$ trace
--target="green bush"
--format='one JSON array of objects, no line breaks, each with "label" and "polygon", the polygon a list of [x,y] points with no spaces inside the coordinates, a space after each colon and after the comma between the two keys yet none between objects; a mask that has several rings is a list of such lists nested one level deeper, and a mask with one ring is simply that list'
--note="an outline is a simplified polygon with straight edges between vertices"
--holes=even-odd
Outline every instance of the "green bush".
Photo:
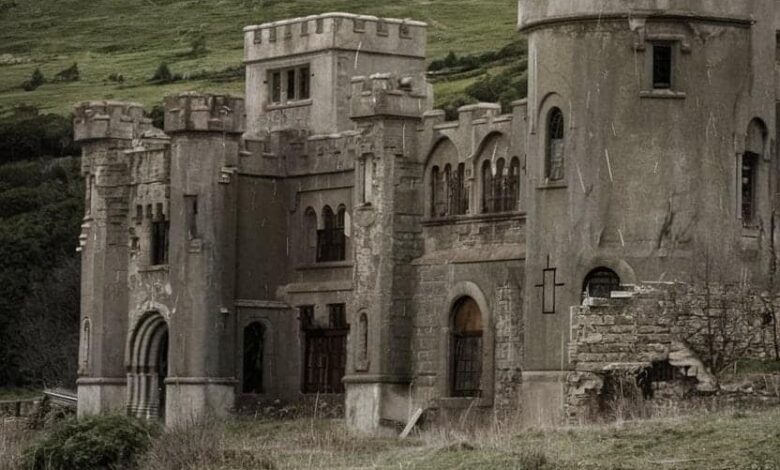
[{"label": "green bush", "polygon": [[55,81],[64,82],[69,82],[78,81],[80,78],[80,74],[77,63],[73,63],[73,65],[59,72],[55,76]]},{"label": "green bush", "polygon": [[86,470],[123,469],[134,468],[138,459],[145,454],[158,430],[155,426],[124,416],[114,415],[92,417],[79,420],[68,419],[58,423],[38,441],[33,444],[24,451],[24,467],[33,470]]},{"label": "green bush", "polygon": [[159,83],[161,84],[174,82],[182,79],[182,76],[179,74],[173,74],[170,70],[169,66],[165,62],[161,62],[155,72],[150,81],[154,83]]},{"label": "green bush", "polygon": [[45,82],[45,78],[39,68],[36,68],[32,74],[30,79],[26,81],[22,84],[22,88],[26,91],[33,91],[39,87]]}]

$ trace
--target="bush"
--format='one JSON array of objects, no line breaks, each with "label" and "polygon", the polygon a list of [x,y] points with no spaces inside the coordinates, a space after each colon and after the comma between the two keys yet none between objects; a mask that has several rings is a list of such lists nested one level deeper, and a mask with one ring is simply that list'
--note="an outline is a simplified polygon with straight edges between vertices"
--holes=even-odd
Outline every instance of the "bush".
[{"label": "bush", "polygon": [[196,56],[204,55],[207,51],[206,40],[205,34],[199,33],[192,38],[190,42],[191,51],[191,55]]},{"label": "bush", "polygon": [[108,80],[117,83],[123,83],[124,81],[124,76],[121,74],[115,73],[113,73],[108,76]]},{"label": "bush", "polygon": [[25,467],[34,470],[77,470],[134,468],[138,457],[144,454],[150,446],[152,439],[158,432],[155,426],[123,415],[89,417],[81,420],[68,419],[58,423],[38,441],[23,451]]},{"label": "bush", "polygon": [[158,67],[150,80],[151,82],[162,83],[168,83],[180,80],[182,78],[180,74],[173,74],[168,67],[167,63],[163,62],[158,65]]},{"label": "bush", "polygon": [[36,68],[33,72],[30,79],[26,81],[22,84],[22,88],[26,91],[33,91],[39,87],[45,82],[45,78],[39,68]]},{"label": "bush", "polygon": [[55,81],[64,82],[69,82],[78,81],[80,78],[80,74],[77,63],[73,63],[73,65],[59,72],[55,76]]}]

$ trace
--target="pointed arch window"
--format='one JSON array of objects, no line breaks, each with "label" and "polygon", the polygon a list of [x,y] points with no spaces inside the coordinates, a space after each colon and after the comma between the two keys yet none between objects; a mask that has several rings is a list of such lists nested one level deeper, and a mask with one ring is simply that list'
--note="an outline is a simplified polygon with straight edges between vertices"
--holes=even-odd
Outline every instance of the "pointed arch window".
[{"label": "pointed arch window", "polygon": [[482,187],[483,188],[482,195],[482,213],[490,213],[493,205],[493,181],[492,168],[490,160],[485,160],[482,165],[481,171]]},{"label": "pointed arch window", "polygon": [[519,158],[513,157],[510,164],[507,180],[506,192],[505,209],[509,211],[515,211],[518,209],[520,184],[520,165]]},{"label": "pointed arch window", "polygon": [[342,205],[338,209],[338,213],[334,214],[333,210],[329,206],[325,206],[322,211],[323,223],[323,229],[317,231],[317,261],[322,262],[341,261],[345,260],[346,249],[345,225],[346,211],[346,207]]},{"label": "pointed arch window", "polygon": [[564,176],[565,148],[564,140],[565,136],[564,132],[564,117],[562,111],[556,107],[550,110],[547,121],[547,140],[546,145],[545,176],[548,181],[557,181],[562,180]]}]

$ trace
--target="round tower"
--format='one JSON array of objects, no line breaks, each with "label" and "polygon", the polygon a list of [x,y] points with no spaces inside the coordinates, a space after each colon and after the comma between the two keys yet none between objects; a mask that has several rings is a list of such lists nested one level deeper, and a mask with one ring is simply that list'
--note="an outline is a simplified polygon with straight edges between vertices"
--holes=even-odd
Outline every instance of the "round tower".
[{"label": "round tower", "polygon": [[[663,280],[698,282],[767,281],[773,278],[774,239],[773,198],[777,185],[773,149],[775,122],[775,1],[725,2],[706,0],[520,0],[518,28],[528,37],[529,51],[527,187],[528,207],[528,244],[525,311],[525,366],[528,371],[566,371],[569,367],[567,349],[571,328],[570,307],[580,305],[592,279],[604,286]],[[560,385],[561,374],[547,381]]]}]

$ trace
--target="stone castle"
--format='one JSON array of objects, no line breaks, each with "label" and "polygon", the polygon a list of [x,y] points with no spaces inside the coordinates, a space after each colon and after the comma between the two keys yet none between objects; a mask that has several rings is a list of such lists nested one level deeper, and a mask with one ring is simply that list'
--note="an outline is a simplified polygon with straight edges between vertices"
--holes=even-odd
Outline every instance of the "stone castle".
[{"label": "stone castle", "polygon": [[518,28],[528,39],[528,97],[505,109],[487,102],[462,107],[455,122],[432,108],[432,89],[426,82],[426,25],[422,22],[333,13],[245,27],[246,96],[182,94],[166,98],[164,130],[153,128],[138,104],[88,101],[75,107],[75,133],[82,145],[87,207],[82,233],[82,292],[79,415],[115,409],[175,425],[208,413],[227,414],[244,395],[294,400],[305,394],[343,394],[348,426],[368,433],[406,421],[419,408],[444,415],[468,409],[486,416],[517,411],[530,423],[561,417],[572,360],[569,349],[581,304],[624,296],[627,286],[645,281],[698,280],[707,266],[733,281],[763,282],[775,276],[778,175],[776,148],[777,57],[780,4],[774,0],[520,0]]}]

